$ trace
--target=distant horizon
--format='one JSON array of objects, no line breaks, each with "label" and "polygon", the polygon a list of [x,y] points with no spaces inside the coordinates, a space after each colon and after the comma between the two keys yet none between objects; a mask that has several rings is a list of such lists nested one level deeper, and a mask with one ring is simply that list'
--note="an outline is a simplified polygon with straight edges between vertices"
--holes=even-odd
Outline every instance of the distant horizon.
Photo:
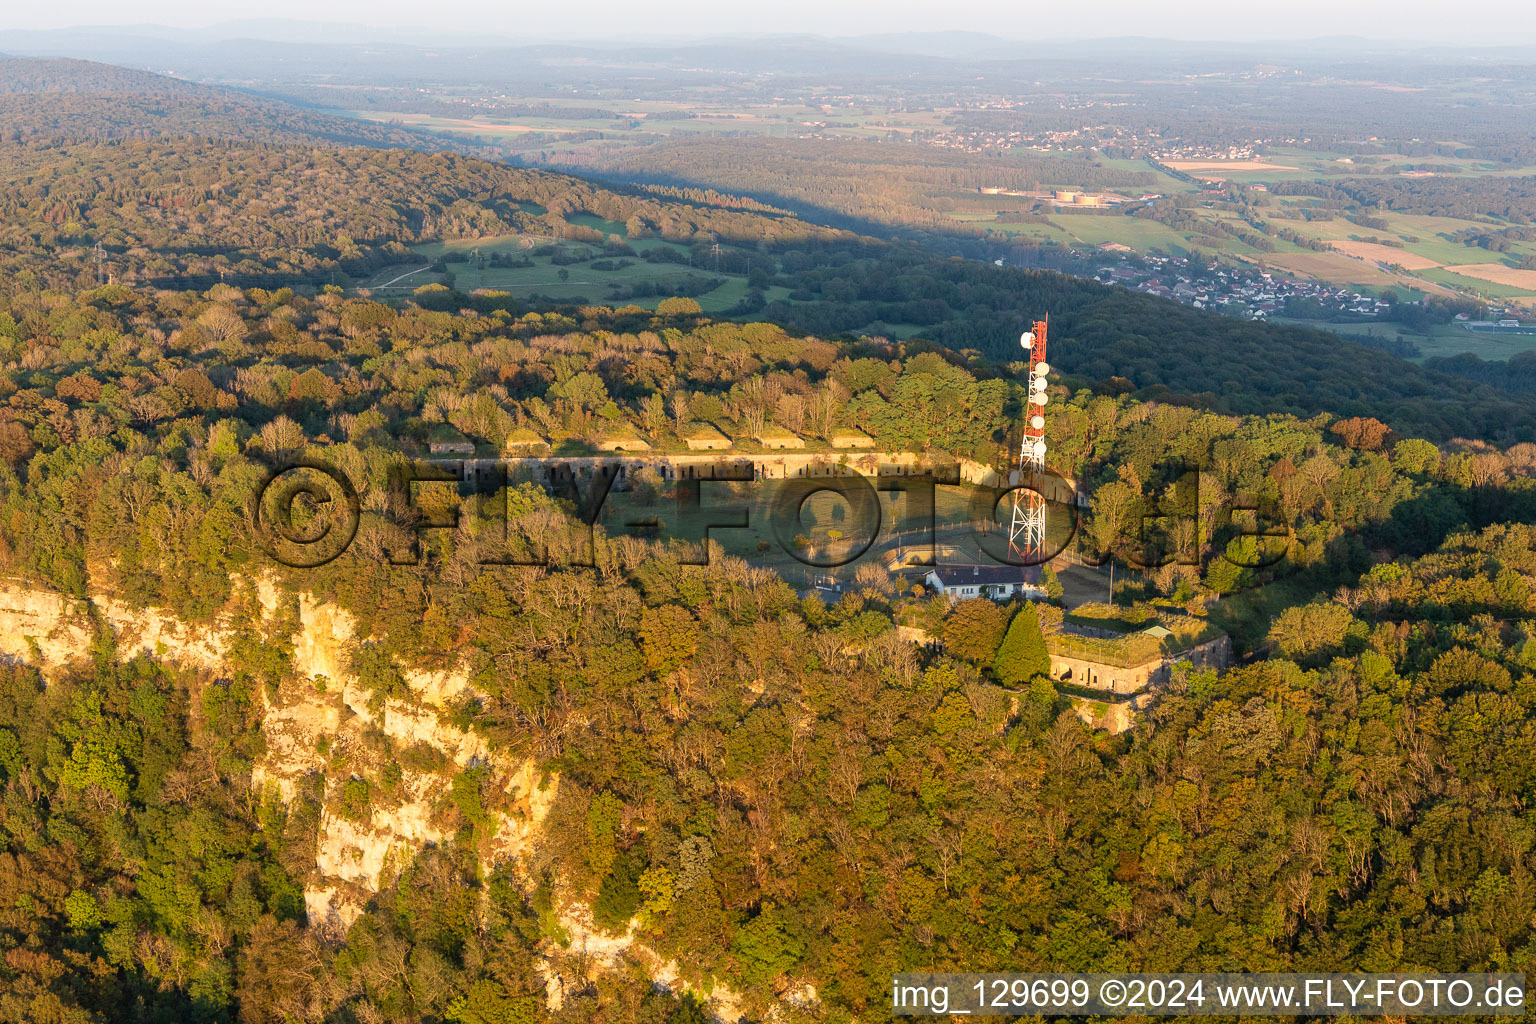
[{"label": "distant horizon", "polygon": [[[12,8],[0,15],[0,52],[8,33],[50,34],[124,32],[189,43],[245,39],[286,43],[309,28],[323,35],[355,33],[355,40],[325,38],[312,41],[467,46],[552,45],[697,44],[721,39],[809,37],[836,43],[915,42],[950,36],[976,36],[1006,42],[1058,45],[1107,41],[1248,46],[1360,42],[1373,47],[1499,50],[1536,46],[1536,26],[1523,5],[1502,0],[1468,0],[1450,17],[1442,6],[1397,3],[1388,13],[1380,4],[1295,0],[1283,24],[1313,31],[1278,34],[1272,18],[1248,17],[1203,0],[1153,12],[1124,0],[1106,0],[1093,21],[1106,31],[1084,32],[1084,23],[1063,8],[1041,6],[1038,14],[1019,14],[1017,8],[991,3],[971,4],[961,24],[938,24],[926,6],[907,4],[905,10],[881,8],[888,17],[846,17],[862,5],[815,6],[805,0],[790,0],[769,23],[750,12],[721,12],[692,0],[666,0],[643,9],[594,0],[563,4],[564,16],[483,10],[475,3],[460,8],[456,22],[420,25],[418,7],[392,2],[367,5],[351,0],[327,6],[327,17],[303,17],[293,0],[278,0],[267,17],[243,17],[227,5],[193,5],[182,0],[160,0],[138,5],[141,14],[124,18],[124,8],[97,0],[80,0],[44,7]],[[602,24],[601,33],[572,30],[566,26]],[[517,27],[500,27],[515,17]]]}]

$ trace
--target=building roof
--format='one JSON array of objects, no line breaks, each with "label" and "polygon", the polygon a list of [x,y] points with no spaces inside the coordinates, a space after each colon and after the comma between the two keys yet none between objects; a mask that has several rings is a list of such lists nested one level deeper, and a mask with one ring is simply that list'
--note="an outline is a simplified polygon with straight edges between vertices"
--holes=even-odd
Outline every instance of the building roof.
[{"label": "building roof", "polygon": [[649,450],[651,446],[638,433],[630,424],[623,420],[610,423],[601,428],[597,438],[597,446],[600,450],[609,451],[624,450],[637,451]]},{"label": "building roof", "polygon": [[1017,584],[1037,585],[1040,574],[1039,566],[965,566],[947,565],[931,567],[929,574],[934,575],[945,588],[981,585],[991,586]]},{"label": "building roof", "polygon": [[548,443],[543,437],[527,427],[516,427],[509,433],[506,443],[506,447],[522,447],[536,445],[543,445]]},{"label": "building roof", "polygon": [[843,448],[852,447],[874,447],[874,440],[870,435],[856,428],[846,427],[839,427],[831,430],[827,436],[833,447]]}]

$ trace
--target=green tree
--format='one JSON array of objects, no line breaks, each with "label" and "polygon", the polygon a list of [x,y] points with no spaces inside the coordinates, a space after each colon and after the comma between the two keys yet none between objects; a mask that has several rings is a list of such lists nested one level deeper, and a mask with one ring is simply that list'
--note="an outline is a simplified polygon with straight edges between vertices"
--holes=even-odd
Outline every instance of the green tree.
[{"label": "green tree", "polygon": [[1440,464],[1440,451],[1435,445],[1428,441],[1418,438],[1409,438],[1397,442],[1393,449],[1393,462],[1407,472],[1416,473],[1433,472]]},{"label": "green tree", "polygon": [[1014,617],[1002,642],[993,658],[993,673],[1004,686],[1017,686],[1038,677],[1049,677],[1051,664],[1035,606],[1027,602]]},{"label": "green tree", "polygon": [[601,927],[612,932],[622,932],[641,905],[644,894],[640,886],[643,875],[643,865],[639,857],[629,854],[620,854],[614,858],[610,871],[603,879],[592,905],[593,919]]},{"label": "green tree", "polygon": [[803,957],[806,951],[806,944],[791,933],[774,905],[767,902],[760,913],[737,930],[732,946],[742,960],[742,974],[748,984],[755,987],[763,985],[794,967]]},{"label": "green tree", "polygon": [[1064,589],[1056,572],[1049,564],[1042,566],[1040,581],[1041,585],[1045,590],[1048,598],[1052,603],[1060,604],[1064,596]]},{"label": "green tree", "polygon": [[600,877],[607,874],[617,854],[617,834],[622,819],[623,805],[619,798],[611,793],[603,792],[594,797],[589,806],[586,816],[586,851],[588,864],[594,874]]},{"label": "green tree", "polygon": [[1322,661],[1335,654],[1343,653],[1346,634],[1354,619],[1350,612],[1341,605],[1320,602],[1288,608],[1279,615],[1269,630],[1268,639],[1284,656],[1300,662]]}]

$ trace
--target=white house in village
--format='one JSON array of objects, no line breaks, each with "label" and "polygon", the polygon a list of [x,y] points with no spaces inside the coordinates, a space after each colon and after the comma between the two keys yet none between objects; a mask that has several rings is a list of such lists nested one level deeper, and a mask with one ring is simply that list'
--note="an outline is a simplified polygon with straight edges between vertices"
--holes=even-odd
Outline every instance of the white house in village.
[{"label": "white house in village", "polygon": [[925,584],[937,593],[956,599],[987,597],[998,602],[1016,597],[1032,600],[1044,599],[1047,593],[1039,584],[1040,569],[1036,566],[945,565],[932,567],[924,578]]}]

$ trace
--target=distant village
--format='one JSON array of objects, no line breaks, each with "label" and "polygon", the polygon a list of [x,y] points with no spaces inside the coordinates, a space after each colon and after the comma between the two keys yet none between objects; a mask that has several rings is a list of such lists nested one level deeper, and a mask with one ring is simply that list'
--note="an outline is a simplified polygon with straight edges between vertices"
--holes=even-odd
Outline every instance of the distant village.
[{"label": "distant village", "polygon": [[[1389,301],[1345,287],[1315,280],[1276,275],[1267,269],[1250,272],[1222,264],[1211,267],[1192,263],[1188,258],[1174,255],[1141,254],[1136,267],[1127,260],[1096,268],[1089,276],[1104,283],[1115,284],[1163,298],[1171,298],[1202,309],[1208,308],[1257,320],[1285,314],[1287,304],[1309,299],[1319,305],[1307,307],[1315,315],[1320,305],[1322,314],[1377,317],[1390,308]],[[1130,253],[1129,248],[1114,242],[1099,247],[1103,252]]]},{"label": "distant village", "polygon": [[[1265,147],[1309,145],[1312,139],[1307,136],[1269,136],[1228,145],[1166,137],[1155,131],[1130,129],[1113,123],[1086,123],[1076,127],[1057,127],[1037,129],[973,125],[961,122],[947,125],[941,130],[918,131],[912,136],[935,147],[976,154],[982,154],[1017,148],[1027,148],[1042,152],[1089,153],[1110,150],[1161,161],[1202,160],[1252,160]],[[1087,113],[1089,109],[1123,105],[1092,102],[1069,108]],[[978,104],[967,109],[1013,109],[1013,104]]]},{"label": "distant village", "polygon": [[[1310,320],[1341,318],[1347,321],[1392,320],[1393,301],[1335,284],[1220,263],[1194,262],[1183,256],[1141,253],[1122,244],[1111,242],[1097,246],[1097,254],[1074,252],[1075,262],[1052,261],[1052,267],[1066,273],[1246,319],[1262,321],[1275,317]],[[1467,313],[1457,313],[1453,322],[1473,332],[1535,334],[1536,328],[1519,320],[1520,309],[1512,305],[1487,304],[1481,308],[1490,319],[1472,319]],[[1026,249],[1015,248],[1012,262],[1031,266]],[[993,262],[1005,266],[1011,259],[1001,257]]]}]

